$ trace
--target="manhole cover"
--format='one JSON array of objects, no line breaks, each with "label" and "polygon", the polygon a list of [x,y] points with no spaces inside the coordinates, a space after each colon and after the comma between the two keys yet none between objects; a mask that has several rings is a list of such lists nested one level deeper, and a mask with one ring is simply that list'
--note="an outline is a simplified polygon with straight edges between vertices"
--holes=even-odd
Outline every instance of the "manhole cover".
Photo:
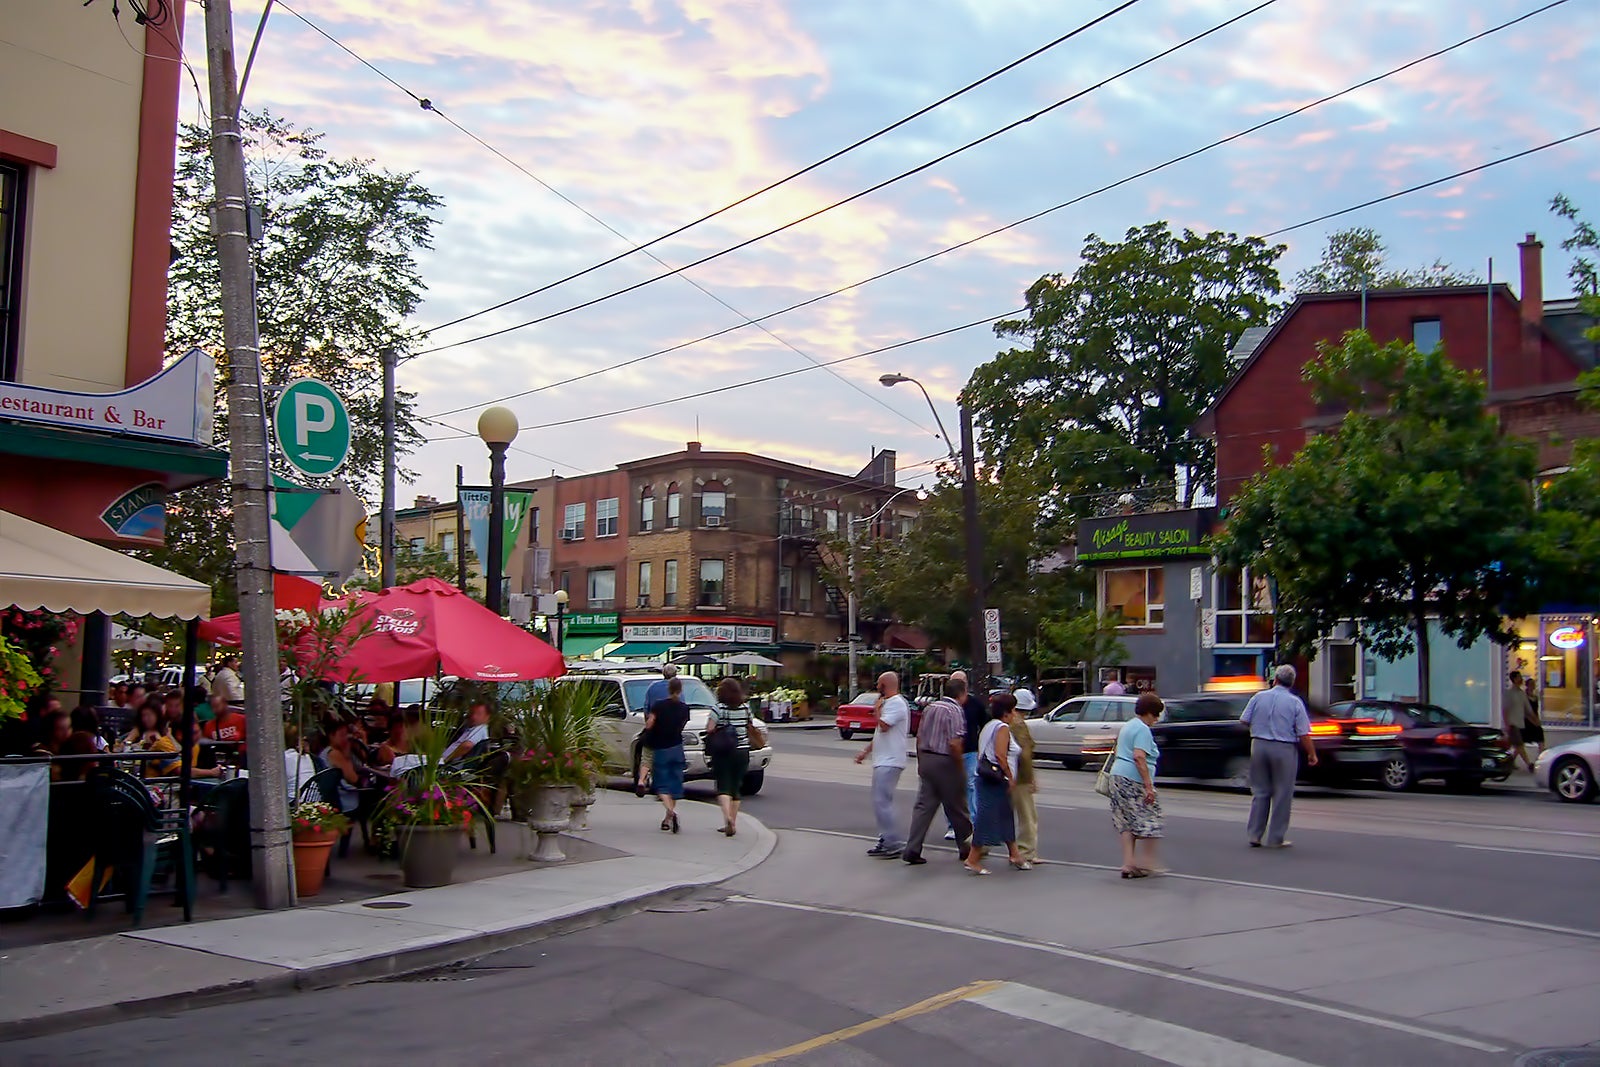
[{"label": "manhole cover", "polygon": [[1600,1067],[1600,1048],[1557,1048],[1533,1050],[1519,1057],[1515,1062],[1517,1067]]},{"label": "manhole cover", "polygon": [[721,902],[713,901],[690,901],[684,902],[667,903],[650,907],[645,911],[656,913],[682,913],[701,912],[715,909],[722,906]]},{"label": "manhole cover", "polygon": [[392,910],[410,908],[411,904],[406,902],[398,901],[381,901],[370,901],[362,904],[363,907],[378,910]]}]

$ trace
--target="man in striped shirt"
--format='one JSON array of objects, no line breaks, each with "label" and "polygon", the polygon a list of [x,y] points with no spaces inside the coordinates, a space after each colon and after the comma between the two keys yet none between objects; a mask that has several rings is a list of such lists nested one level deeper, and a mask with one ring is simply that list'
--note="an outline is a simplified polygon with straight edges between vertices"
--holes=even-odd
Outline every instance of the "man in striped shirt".
[{"label": "man in striped shirt", "polygon": [[917,750],[919,789],[903,859],[908,864],[918,865],[928,862],[921,854],[925,838],[936,813],[941,807],[955,831],[961,859],[966,860],[973,830],[967,803],[966,779],[963,768],[963,743],[966,726],[961,702],[967,694],[968,685],[964,678],[953,677],[945,684],[944,697],[930,705],[923,714],[917,733]]}]

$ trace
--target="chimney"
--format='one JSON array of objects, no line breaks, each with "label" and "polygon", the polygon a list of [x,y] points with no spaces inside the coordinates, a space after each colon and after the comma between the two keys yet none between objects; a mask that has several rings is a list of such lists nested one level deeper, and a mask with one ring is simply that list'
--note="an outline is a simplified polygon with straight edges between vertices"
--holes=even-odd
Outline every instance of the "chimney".
[{"label": "chimney", "polygon": [[1542,243],[1537,240],[1535,233],[1529,232],[1519,245],[1521,281],[1520,312],[1521,322],[1521,355],[1525,363],[1531,365],[1538,360],[1543,315],[1542,272]]},{"label": "chimney", "polygon": [[698,441],[689,441],[687,444],[687,451],[690,453],[699,453],[702,448],[702,443]]},{"label": "chimney", "polygon": [[438,502],[436,497],[429,495],[417,495],[415,499],[413,507],[418,509],[437,506]]}]

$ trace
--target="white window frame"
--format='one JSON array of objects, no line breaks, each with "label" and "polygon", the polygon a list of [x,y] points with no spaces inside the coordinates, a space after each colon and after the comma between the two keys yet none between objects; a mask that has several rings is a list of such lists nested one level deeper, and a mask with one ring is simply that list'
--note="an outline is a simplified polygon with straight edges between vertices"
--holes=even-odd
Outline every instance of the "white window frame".
[{"label": "white window frame", "polygon": [[565,505],[563,511],[563,524],[560,538],[564,541],[580,541],[584,539],[584,530],[587,512],[587,504],[580,502]]},{"label": "white window frame", "polygon": [[649,607],[652,589],[652,562],[647,560],[638,562],[637,571],[636,606],[642,608]]},{"label": "white window frame", "polygon": [[451,561],[456,561],[456,536],[454,532],[445,532],[440,535],[440,548]]},{"label": "white window frame", "polygon": [[616,537],[618,533],[619,515],[619,498],[613,497],[596,500],[595,523],[595,537],[600,538]]},{"label": "white window frame", "polygon": [[[696,606],[720,608],[727,606],[726,561],[718,557],[707,557],[699,561],[696,589]],[[707,599],[707,581],[714,582],[716,589],[714,602]],[[707,566],[714,566],[717,570],[717,578],[707,579]]]},{"label": "white window frame", "polygon": [[675,485],[667,493],[664,528],[668,530],[678,529],[681,524],[681,504],[682,496],[681,489]]},{"label": "white window frame", "polygon": [[[1145,576],[1145,618],[1143,622],[1125,621],[1118,625],[1119,629],[1151,630],[1164,628],[1165,592],[1165,571],[1161,565],[1106,568],[1100,571],[1097,580],[1098,610],[1101,615],[1107,614],[1111,609],[1107,602],[1107,588],[1111,575],[1121,573],[1142,572]],[[1160,601],[1151,598],[1151,587],[1149,575],[1153,572],[1160,575],[1163,590]]]},{"label": "white window frame", "polygon": [[[1249,641],[1251,617],[1264,616],[1272,620],[1274,635],[1276,623],[1269,585],[1262,589],[1256,589],[1256,579],[1248,567],[1237,572],[1218,570],[1212,574],[1212,603],[1215,620],[1215,648],[1268,648],[1276,642],[1271,638],[1265,641]],[[1239,584],[1239,607],[1224,609],[1222,594],[1224,580],[1231,579]],[[1239,642],[1223,640],[1225,619],[1238,619]],[[1267,608],[1259,607],[1258,602],[1263,593],[1266,597]]]},{"label": "white window frame", "polygon": [[641,491],[640,499],[640,511],[639,532],[644,533],[652,532],[654,528],[655,506],[655,494]]},{"label": "white window frame", "polygon": [[[720,489],[703,489],[700,495],[699,522],[702,527],[719,527],[727,525],[727,493],[725,487]],[[711,503],[714,497],[717,503]]]},{"label": "white window frame", "polygon": [[[592,610],[611,610],[616,604],[616,571],[614,567],[598,567],[588,569],[586,580],[586,606]],[[602,595],[602,591],[597,584],[597,579],[609,579],[610,590],[609,595]]]},{"label": "white window frame", "polygon": [[664,563],[663,597],[662,602],[663,607],[676,606],[678,601],[679,563],[678,559],[666,559]]}]

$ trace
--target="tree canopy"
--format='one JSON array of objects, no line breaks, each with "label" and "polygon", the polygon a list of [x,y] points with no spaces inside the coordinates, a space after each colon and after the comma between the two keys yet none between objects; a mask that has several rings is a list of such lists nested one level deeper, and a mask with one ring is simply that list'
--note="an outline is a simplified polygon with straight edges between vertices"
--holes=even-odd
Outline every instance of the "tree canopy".
[{"label": "tree canopy", "polygon": [[[263,384],[268,394],[300,376],[319,377],[343,397],[353,427],[350,457],[342,474],[359,492],[375,493],[382,474],[381,351],[391,347],[403,355],[415,347],[418,335],[405,324],[426,291],[415,256],[429,244],[441,200],[406,174],[383,170],[368,160],[332,157],[320,144],[322,136],[266,113],[243,114],[251,202],[262,214],[262,237],[254,246]],[[175,185],[166,346],[174,356],[199,346],[217,359],[221,381],[227,376],[217,262],[208,209],[214,199],[208,130],[196,124],[181,128]],[[218,611],[230,610],[235,601],[230,497],[225,485],[216,484],[186,491],[169,502],[165,547],[144,553],[151,561],[212,585]],[[421,443],[412,393],[401,389],[397,396],[397,453],[403,455]],[[217,426],[226,426],[225,390],[217,390]],[[294,472],[276,463],[275,472],[292,478]]]},{"label": "tree canopy", "polygon": [[1474,284],[1483,284],[1483,278],[1474,271],[1462,270],[1436,259],[1432,265],[1413,268],[1398,268],[1389,263],[1387,246],[1377,231],[1362,226],[1332,232],[1317,264],[1301,271],[1294,277],[1294,290],[1299,293],[1356,291],[1362,289],[1385,289]]},{"label": "tree canopy", "polygon": [[1281,645],[1291,653],[1313,655],[1318,640],[1341,622],[1359,619],[1366,644],[1389,660],[1417,651],[1419,696],[1429,699],[1427,618],[1465,647],[1485,635],[1509,641],[1504,620],[1528,609],[1538,568],[1527,539],[1535,521],[1533,489],[1536,456],[1528,444],[1502,437],[1497,420],[1486,408],[1482,376],[1455,366],[1439,346],[1425,354],[1398,340],[1381,346],[1363,331],[1350,331],[1339,343],[1325,342],[1303,373],[1318,403],[1345,410],[1338,427],[1312,437],[1288,464],[1261,472],[1232,500],[1215,556],[1226,567],[1248,566],[1275,576]]},{"label": "tree canopy", "polygon": [[1228,354],[1245,328],[1267,323],[1281,286],[1275,263],[1285,247],[1230,233],[1174,233],[1164,221],[1130,229],[1119,243],[1089,235],[1076,272],[1042,276],[1027,291],[1027,317],[997,323],[996,334],[1019,343],[976,369],[962,397],[973,413],[985,459],[1004,480],[1025,469],[1052,491],[1043,503],[1048,518],[1076,498],[1134,487],[1152,481],[1181,482],[1184,503],[1214,486],[1213,442],[1190,433],[1193,424],[1220,392],[1235,369]]}]

